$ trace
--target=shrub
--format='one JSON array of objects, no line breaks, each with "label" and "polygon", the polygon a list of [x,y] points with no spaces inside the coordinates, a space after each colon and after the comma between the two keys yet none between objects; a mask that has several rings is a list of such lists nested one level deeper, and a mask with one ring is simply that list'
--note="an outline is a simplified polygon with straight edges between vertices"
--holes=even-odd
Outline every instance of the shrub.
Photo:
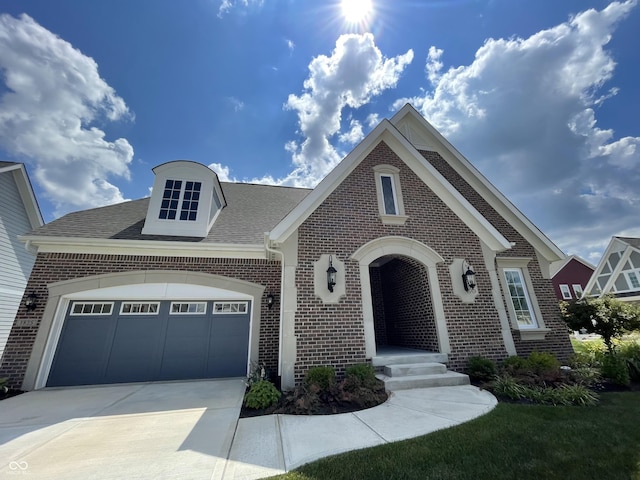
[{"label": "shrub", "polygon": [[496,365],[494,361],[488,358],[480,356],[469,357],[466,372],[473,380],[487,381],[493,378],[496,373]]},{"label": "shrub", "polygon": [[640,343],[633,341],[630,342],[622,343],[618,349],[618,353],[624,360],[626,362],[629,374],[631,380],[640,381]]},{"label": "shrub", "polygon": [[498,375],[494,381],[491,390],[495,395],[508,398],[512,400],[518,400],[526,398],[527,391],[527,387],[522,385],[514,378],[509,375]]},{"label": "shrub", "polygon": [[277,403],[281,395],[281,394],[272,383],[266,380],[260,380],[252,384],[245,396],[245,406],[252,409],[265,409]]},{"label": "shrub", "polygon": [[512,356],[503,360],[501,364],[501,370],[506,373],[513,375],[514,374],[525,372],[528,370],[528,364],[526,359],[518,356]]},{"label": "shrub", "polygon": [[581,367],[577,367],[572,369],[569,374],[570,379],[576,384],[581,385],[588,387],[595,385],[600,382],[601,378],[600,370],[598,368],[587,366],[583,366]]},{"label": "shrub", "polygon": [[630,383],[629,369],[625,360],[622,356],[616,353],[608,353],[603,356],[602,361],[601,370],[602,376],[619,385],[628,386]]},{"label": "shrub", "polygon": [[592,406],[598,403],[598,395],[584,385],[561,385],[560,387],[553,389],[549,389],[554,391],[555,395],[556,405]]},{"label": "shrub", "polygon": [[331,366],[320,366],[316,367],[313,367],[308,370],[305,377],[305,384],[309,386],[315,386],[322,391],[328,391],[335,383],[335,369]]},{"label": "shrub", "polygon": [[364,363],[348,366],[346,369],[346,377],[349,378],[350,377],[356,379],[360,385],[369,387],[373,386],[376,382],[376,378],[374,369],[372,365]]},{"label": "shrub", "polygon": [[552,371],[558,371],[560,364],[553,354],[550,353],[533,351],[527,358],[526,363],[528,367],[533,373],[540,374]]}]

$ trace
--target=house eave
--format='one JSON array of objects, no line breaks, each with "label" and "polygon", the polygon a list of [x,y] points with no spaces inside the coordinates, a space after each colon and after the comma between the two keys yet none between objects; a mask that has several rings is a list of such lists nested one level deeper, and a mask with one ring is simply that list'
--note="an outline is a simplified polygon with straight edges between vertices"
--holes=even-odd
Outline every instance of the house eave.
[{"label": "house eave", "polygon": [[37,253],[68,253],[118,255],[163,256],[182,257],[216,258],[267,259],[264,243],[263,244],[196,243],[176,241],[122,240],[63,237],[25,235],[19,237],[20,241],[27,243],[31,246],[37,248]]}]

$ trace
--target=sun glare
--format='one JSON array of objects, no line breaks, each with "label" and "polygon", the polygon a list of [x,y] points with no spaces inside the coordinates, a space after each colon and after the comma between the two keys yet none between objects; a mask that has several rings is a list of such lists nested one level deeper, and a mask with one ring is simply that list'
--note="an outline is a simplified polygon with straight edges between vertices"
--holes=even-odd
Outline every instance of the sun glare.
[{"label": "sun glare", "polygon": [[373,6],[371,0],[341,0],[341,5],[342,13],[346,22],[357,24],[364,22],[372,14]]}]

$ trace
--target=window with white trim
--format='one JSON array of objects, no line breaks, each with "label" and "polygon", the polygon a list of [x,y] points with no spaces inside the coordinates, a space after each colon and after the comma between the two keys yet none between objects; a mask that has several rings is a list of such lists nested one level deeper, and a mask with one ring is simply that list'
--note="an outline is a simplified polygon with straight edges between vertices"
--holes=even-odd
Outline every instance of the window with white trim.
[{"label": "window with white trim", "polygon": [[170,311],[171,314],[206,314],[206,302],[171,302]]},{"label": "window with white trim", "polygon": [[536,317],[532,307],[532,303],[524,280],[523,273],[521,268],[504,268],[504,275],[508,290],[508,294],[519,328],[535,328],[538,326]]},{"label": "window with white trim", "polygon": [[160,302],[124,302],[121,304],[120,315],[157,315],[159,312]]},{"label": "window with white trim", "polygon": [[158,218],[162,220],[177,220],[196,221],[202,182],[167,179],[165,185]]},{"label": "window with white trim", "polygon": [[242,314],[247,313],[248,309],[248,302],[214,302],[213,309],[213,314]]},{"label": "window with white trim", "polygon": [[631,272],[626,272],[627,277],[632,288],[636,289],[640,289],[640,283],[639,279],[640,273],[639,271],[629,271]]},{"label": "window with white trim", "polygon": [[73,302],[71,310],[70,315],[111,315],[113,307],[113,302]]},{"label": "window with white trim", "polygon": [[389,165],[378,165],[373,168],[374,172],[380,218],[384,224],[392,224],[401,225],[405,223],[408,217],[405,214],[399,172],[401,171],[396,167]]},{"label": "window with white trim", "polygon": [[568,284],[560,284],[559,286],[563,299],[572,299],[572,295]]},{"label": "window with white trim", "polygon": [[583,293],[583,289],[581,285],[579,284],[573,284],[572,286],[576,299],[580,299],[582,297]]}]

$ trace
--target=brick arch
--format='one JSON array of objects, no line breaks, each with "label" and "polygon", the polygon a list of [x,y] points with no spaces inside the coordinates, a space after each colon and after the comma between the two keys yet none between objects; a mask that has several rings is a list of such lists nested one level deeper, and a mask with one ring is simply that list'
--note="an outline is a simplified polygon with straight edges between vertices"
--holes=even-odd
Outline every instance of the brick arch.
[{"label": "brick arch", "polygon": [[437,264],[445,262],[443,258],[432,248],[416,240],[410,238],[397,236],[388,236],[372,240],[358,248],[351,258],[359,263],[363,318],[364,324],[366,353],[367,359],[376,356],[376,348],[373,306],[369,268],[370,264],[380,257],[391,255],[398,255],[416,260],[425,266],[427,270],[437,333],[439,349],[441,353],[450,353],[449,337],[440,292],[440,286],[436,268]]},{"label": "brick arch", "polygon": [[253,299],[251,319],[250,361],[258,361],[259,336],[261,319],[260,301],[266,287],[258,284],[225,276],[193,271],[149,270],[137,270],[139,271],[124,272],[82,277],[48,284],[49,293],[38,333],[29,362],[23,383],[23,388],[29,390],[43,387],[50,369],[69,301],[85,292],[97,291],[101,289],[111,289],[119,287],[132,287],[136,285],[163,284],[183,284],[208,288],[214,291],[228,291],[237,292]]}]

